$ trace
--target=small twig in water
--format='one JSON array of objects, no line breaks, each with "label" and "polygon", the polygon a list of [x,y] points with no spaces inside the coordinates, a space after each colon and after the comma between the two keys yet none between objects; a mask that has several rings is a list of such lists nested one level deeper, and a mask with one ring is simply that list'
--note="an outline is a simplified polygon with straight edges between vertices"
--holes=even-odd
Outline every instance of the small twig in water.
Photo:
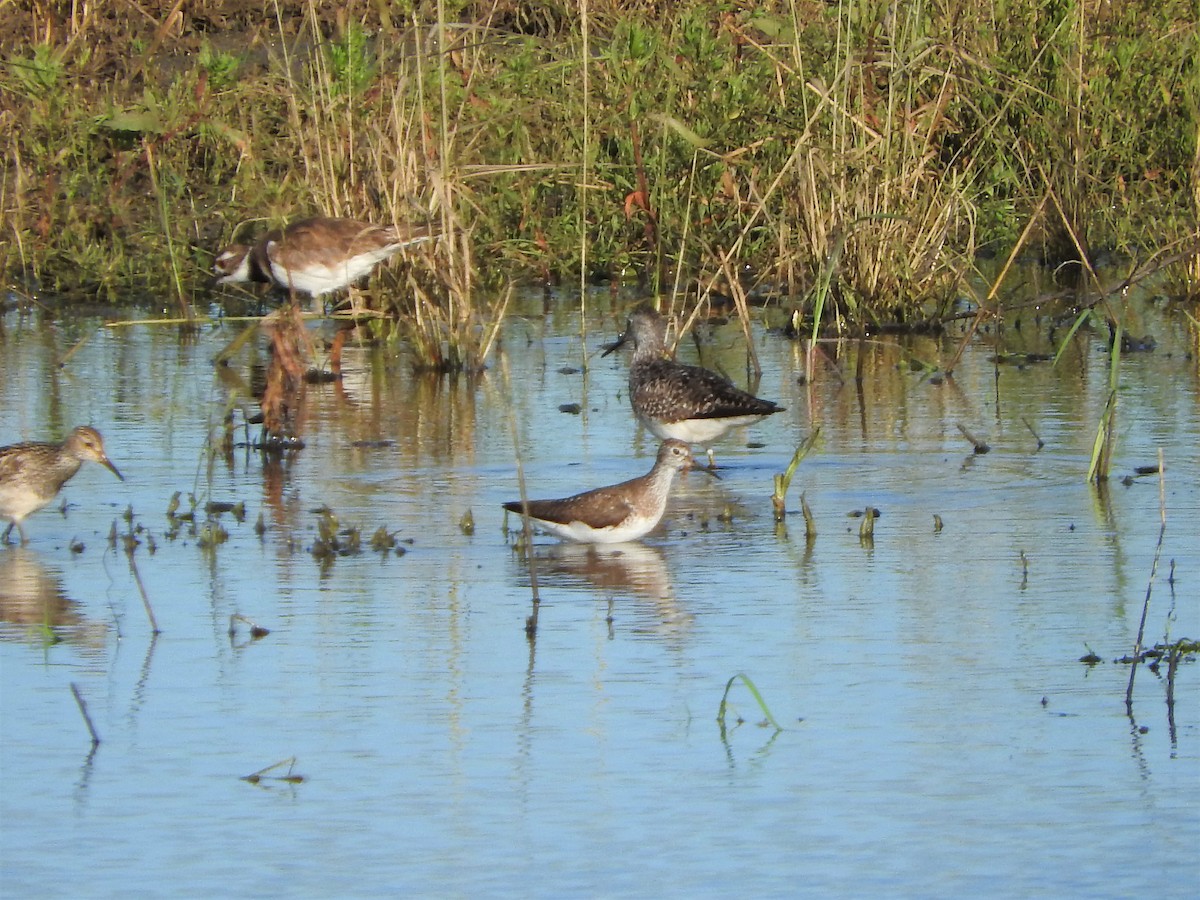
[{"label": "small twig in water", "polygon": [[[540,608],[540,597],[535,556],[534,557],[532,527],[528,516],[521,516],[526,558],[530,578],[531,600],[531,614],[525,618],[525,631],[528,639],[532,641],[536,638]],[[516,416],[509,416],[510,430],[513,442],[518,484],[519,496],[523,505],[528,501],[519,437],[517,433]],[[506,396],[512,396],[507,390],[510,386],[510,377],[506,359],[502,357],[501,364],[504,385],[506,389]]]},{"label": "small twig in water", "polygon": [[1037,443],[1037,449],[1040,450],[1044,447],[1044,442],[1036,431],[1026,417],[1022,417],[1022,421],[1033,436]]},{"label": "small twig in water", "polygon": [[78,707],[89,731],[92,741],[93,748],[99,745],[101,741],[88,712],[86,704],[76,684],[77,683],[71,682],[70,687]]},{"label": "small twig in water", "polygon": [[1158,450],[1159,474],[1160,529],[1144,599],[1143,608],[1133,652],[1129,678],[1125,700],[1127,716],[1132,717],[1132,699],[1135,677],[1143,646],[1144,632],[1153,585],[1161,553],[1166,525],[1165,488],[1165,469],[1162,448]]},{"label": "small twig in water", "polygon": [[986,442],[976,437],[960,423],[956,423],[956,426],[962,434],[973,446],[973,452],[978,455],[982,455],[988,453],[991,448]]},{"label": "small twig in water", "polygon": [[806,540],[810,542],[815,539],[817,532],[815,524],[815,519],[806,498],[806,494],[802,493],[800,498],[802,514],[805,522],[805,532]]},{"label": "small twig in water", "polygon": [[126,554],[133,577],[137,586],[152,629],[152,634],[157,635],[162,632],[159,628],[149,599],[135,562],[132,550],[131,548]]}]

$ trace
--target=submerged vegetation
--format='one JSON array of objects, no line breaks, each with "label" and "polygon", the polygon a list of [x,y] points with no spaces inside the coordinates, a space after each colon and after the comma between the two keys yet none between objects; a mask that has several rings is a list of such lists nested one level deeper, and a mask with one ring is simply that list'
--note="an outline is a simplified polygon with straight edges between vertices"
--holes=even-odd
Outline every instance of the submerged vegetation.
[{"label": "submerged vegetation", "polygon": [[5,165],[0,185],[0,265],[16,291],[114,299],[132,291],[164,296],[185,316],[204,306],[213,253],[231,238],[313,212],[378,220],[432,219],[447,235],[436,251],[384,270],[375,302],[380,330],[406,339],[432,369],[470,368],[479,363],[503,313],[502,284],[509,279],[635,278],[651,290],[731,293],[742,310],[747,297],[782,297],[795,312],[797,331],[937,323],[952,314],[979,255],[1019,247],[1104,297],[1092,265],[1101,257],[1167,264],[1169,293],[1194,299],[1200,292],[1200,36],[1195,0],[1138,0],[1117,4],[1032,0],[891,3],[880,0],[658,3],[647,0],[577,3],[349,1],[334,8],[309,0],[217,1],[141,4],[138,16],[97,4],[20,0],[0,6],[0,117]]}]

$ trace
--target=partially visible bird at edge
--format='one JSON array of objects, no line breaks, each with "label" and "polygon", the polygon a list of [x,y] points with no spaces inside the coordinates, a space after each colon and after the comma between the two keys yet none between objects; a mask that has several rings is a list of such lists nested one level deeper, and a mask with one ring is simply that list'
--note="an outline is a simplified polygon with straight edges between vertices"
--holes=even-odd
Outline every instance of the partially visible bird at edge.
[{"label": "partially visible bird at edge", "polygon": [[26,517],[50,503],[68,480],[76,474],[83,462],[92,461],[101,464],[123,481],[123,476],[107,457],[100,432],[89,426],[78,426],[61,443],[41,442],[26,442],[0,447],[0,518],[9,519],[9,524],[0,538],[0,543],[8,543],[13,526],[17,528],[22,544],[29,542],[21,524]]}]

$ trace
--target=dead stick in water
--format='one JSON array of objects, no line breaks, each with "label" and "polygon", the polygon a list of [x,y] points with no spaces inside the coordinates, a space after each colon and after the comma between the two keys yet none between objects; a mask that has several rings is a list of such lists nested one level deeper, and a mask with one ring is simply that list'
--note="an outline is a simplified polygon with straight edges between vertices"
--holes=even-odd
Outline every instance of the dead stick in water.
[{"label": "dead stick in water", "polygon": [[987,454],[991,448],[987,443],[976,437],[960,423],[956,423],[956,426],[962,434],[973,446],[973,452],[978,455]]},{"label": "dead stick in water", "polygon": [[91,334],[85,336],[78,341],[60,358],[56,362],[56,368],[64,369],[70,360],[90,339]]},{"label": "dead stick in water", "polygon": [[[528,516],[521,515],[523,537],[531,587],[531,614],[526,618],[525,629],[527,637],[532,641],[536,636],[540,607],[540,597],[533,541],[533,529]],[[514,449],[514,456],[517,472],[519,496],[524,509],[528,501],[520,444],[515,416],[509,416],[510,432]],[[511,382],[506,358],[501,357],[501,369],[506,397],[511,397]]]},{"label": "dead stick in water", "polygon": [[77,683],[71,682],[70,687],[78,707],[91,736],[93,748],[99,745],[101,741],[88,712],[86,704],[76,684]]},{"label": "dead stick in water", "polygon": [[1133,651],[1129,678],[1125,700],[1127,716],[1132,717],[1132,697],[1136,672],[1143,646],[1144,632],[1152,590],[1161,553],[1166,525],[1165,490],[1165,470],[1163,452],[1160,446],[1158,451],[1159,473],[1160,529],[1144,599],[1143,607],[1137,635]]},{"label": "dead stick in water", "polygon": [[806,498],[806,494],[802,493],[800,498],[802,513],[805,523],[805,531],[806,541],[811,542],[815,539],[817,532],[814,516]]},{"label": "dead stick in water", "polygon": [[131,572],[137,586],[152,629],[152,634],[157,635],[161,633],[147,593],[134,560],[132,550],[128,550],[127,556]]},{"label": "dead stick in water", "polygon": [[1028,420],[1028,418],[1023,416],[1022,421],[1033,436],[1037,442],[1037,449],[1039,450],[1044,447],[1044,442]]}]

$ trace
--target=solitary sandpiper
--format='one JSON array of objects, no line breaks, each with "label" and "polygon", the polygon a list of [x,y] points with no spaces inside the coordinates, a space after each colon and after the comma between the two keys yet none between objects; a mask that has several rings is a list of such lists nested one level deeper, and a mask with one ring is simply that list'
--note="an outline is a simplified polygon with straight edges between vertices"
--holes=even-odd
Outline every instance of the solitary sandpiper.
[{"label": "solitary sandpiper", "polygon": [[667,440],[661,444],[654,467],[646,474],[618,484],[602,487],[562,499],[511,501],[504,504],[505,510],[526,515],[544,530],[562,538],[584,543],[614,543],[636,540],[644,536],[657,525],[663,516],[671,486],[678,471],[692,460],[688,444],[678,440]]},{"label": "solitary sandpiper", "polygon": [[62,443],[28,442],[0,447],[0,518],[9,519],[9,524],[0,538],[0,542],[8,543],[12,527],[16,526],[23,544],[28,542],[21,523],[30,514],[47,505],[86,460],[102,464],[123,481],[123,477],[106,455],[101,434],[90,426],[78,426]]},{"label": "solitary sandpiper", "polygon": [[[628,380],[630,401],[635,415],[659,439],[675,439],[708,446],[732,427],[751,424],[785,409],[771,401],[761,399],[732,385],[726,378],[705,368],[679,363],[667,357],[666,340],[666,320],[649,305],[641,305],[629,317],[627,327],[617,340],[606,348],[604,356],[631,341],[633,350]],[[709,448],[710,467],[712,463],[712,452]]]}]

